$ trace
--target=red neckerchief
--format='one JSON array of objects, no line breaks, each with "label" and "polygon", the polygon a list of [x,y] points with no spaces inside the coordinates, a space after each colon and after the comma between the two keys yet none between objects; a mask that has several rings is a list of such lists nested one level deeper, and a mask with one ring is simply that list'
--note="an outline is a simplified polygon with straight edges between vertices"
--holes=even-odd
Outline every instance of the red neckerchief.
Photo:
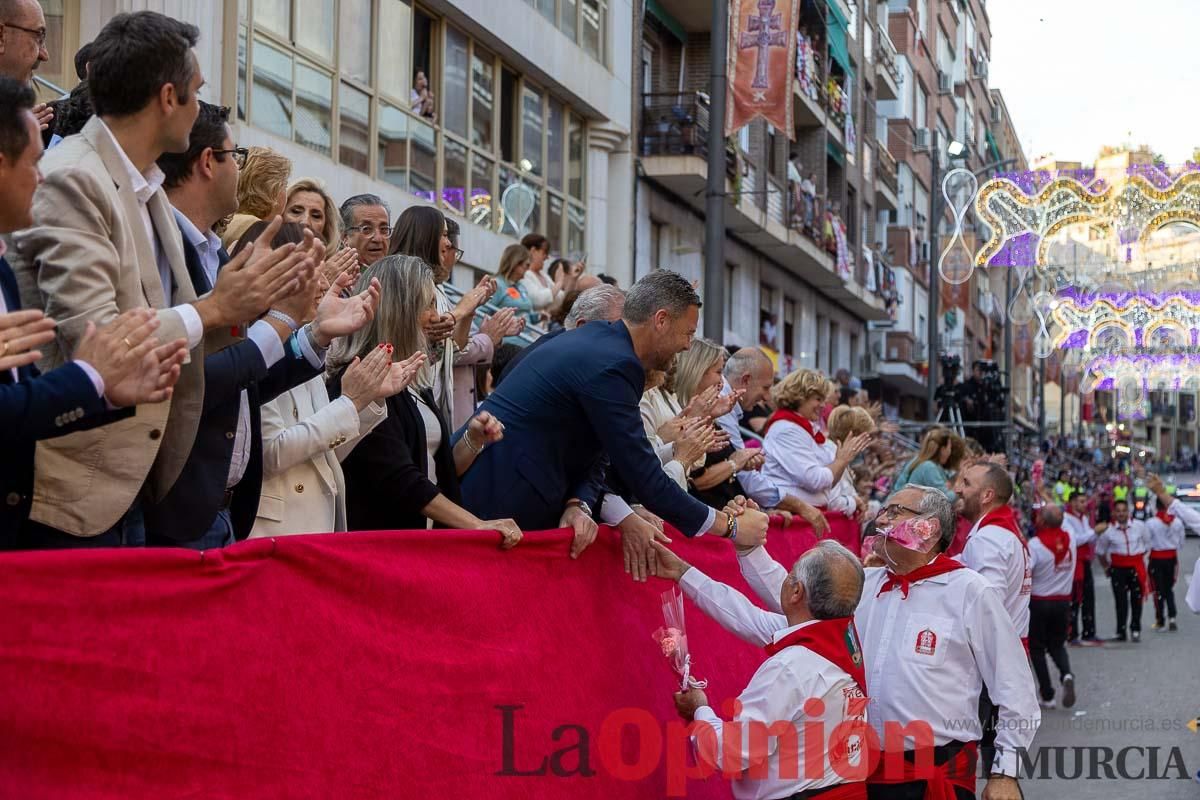
[{"label": "red neckerchief", "polygon": [[777,409],[769,418],[764,429],[764,435],[776,421],[787,421],[795,423],[805,430],[814,440],[819,445],[823,445],[827,438],[819,431],[814,430],[812,422],[808,419],[792,411],[784,409]]},{"label": "red neckerchief", "polygon": [[866,694],[865,668],[860,644],[853,617],[843,617],[813,622],[766,646],[767,656],[772,656],[790,646],[803,646],[830,662],[854,679],[862,691]]},{"label": "red neckerchief", "polygon": [[1165,525],[1170,526],[1173,522],[1175,518],[1174,515],[1169,514],[1166,509],[1159,508],[1156,513],[1157,518],[1162,521]]},{"label": "red neckerchief", "polygon": [[901,575],[888,570],[886,579],[877,593],[877,597],[890,590],[897,587],[901,588],[902,598],[907,598],[911,585],[921,580],[964,568],[963,564],[953,559],[940,554],[932,561],[905,574]]},{"label": "red neckerchief", "polygon": [[1068,557],[1070,550],[1070,535],[1060,527],[1050,529],[1039,529],[1035,535],[1053,556],[1056,567]]},{"label": "red neckerchief", "polygon": [[1019,523],[1011,506],[1004,505],[989,512],[981,519],[976,527],[977,531],[989,525],[994,525],[1010,531],[1018,540],[1028,555],[1028,547],[1025,538],[1021,533]]}]

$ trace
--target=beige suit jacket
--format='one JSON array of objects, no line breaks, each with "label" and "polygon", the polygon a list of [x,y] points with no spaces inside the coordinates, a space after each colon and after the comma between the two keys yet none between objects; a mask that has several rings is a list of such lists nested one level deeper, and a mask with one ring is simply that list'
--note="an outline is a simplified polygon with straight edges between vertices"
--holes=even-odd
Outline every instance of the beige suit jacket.
[{"label": "beige suit jacket", "polygon": [[[89,321],[106,325],[123,311],[145,307],[158,308],[161,325],[156,334],[160,342],[187,337],[183,318],[169,307],[197,299],[186,268],[179,230],[164,192],[160,188],[147,202],[160,247],[171,268],[174,286],[168,288],[172,302],[166,304],[153,244],[149,239],[121,155],[98,118],[91,119],[79,135],[70,137],[47,153],[40,164],[46,180],[34,195],[32,227],[15,235],[10,257],[25,308],[40,308],[59,322],[56,341],[42,348],[42,370],[53,369],[69,359]],[[162,498],[178,478],[194,442],[203,400],[203,352],[194,352],[183,368],[171,401],[138,407],[135,416],[110,425],[38,443],[31,519],[78,536],[93,536],[110,529],[130,508],[144,488],[150,501]],[[215,337],[204,344],[216,348]]]}]

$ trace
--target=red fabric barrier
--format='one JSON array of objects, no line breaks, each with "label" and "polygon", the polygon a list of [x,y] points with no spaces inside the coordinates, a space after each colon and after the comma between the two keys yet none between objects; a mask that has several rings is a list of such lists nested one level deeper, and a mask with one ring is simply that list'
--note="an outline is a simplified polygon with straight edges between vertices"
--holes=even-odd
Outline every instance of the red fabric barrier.
[{"label": "red fabric barrier", "polygon": [[[5,611],[0,617],[0,792],[5,797],[262,797],[565,798],[660,798],[667,794],[667,749],[681,756],[682,737],[668,738],[677,681],[650,635],[662,624],[659,596],[670,584],[658,579],[636,585],[623,572],[619,537],[606,529],[577,562],[566,557],[570,536],[563,531],[528,534],[515,551],[500,553],[493,533],[429,531],[299,536],[250,541],[206,554],[166,549],[16,553],[3,556]],[[726,717],[722,702],[739,693],[765,655],[723,631],[688,602],[687,621],[696,674],[710,679],[709,700]],[[728,540],[674,537],[673,547],[695,566],[746,591]],[[772,532],[767,547],[786,566],[815,540],[808,528]],[[730,797],[728,782],[718,775],[687,784],[688,797]],[[614,763],[639,764],[635,723],[614,737],[619,720],[645,723],[644,773]],[[582,750],[593,776],[580,776]]]}]

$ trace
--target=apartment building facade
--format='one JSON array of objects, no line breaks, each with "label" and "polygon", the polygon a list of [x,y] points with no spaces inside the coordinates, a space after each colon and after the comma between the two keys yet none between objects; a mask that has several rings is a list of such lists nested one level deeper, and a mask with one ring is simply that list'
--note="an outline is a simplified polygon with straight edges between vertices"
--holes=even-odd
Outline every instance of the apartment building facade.
[{"label": "apartment building facade", "polygon": [[[337,201],[368,191],[388,201],[394,218],[410,204],[435,204],[462,225],[463,261],[453,282],[469,286],[476,273],[496,271],[503,248],[530,231],[549,236],[553,255],[586,259],[590,270],[610,274],[626,285],[632,278],[631,48],[633,7],[630,0],[372,0],[41,0],[47,18],[50,61],[39,73],[64,90],[75,84],[72,54],[118,12],[149,9],[194,23],[203,33],[196,51],[207,83],[201,99],[233,107],[237,144],[270,146],[293,160],[293,177],[319,177]],[[427,80],[434,99],[432,114],[414,105],[418,71]]]},{"label": "apartment building facade", "polygon": [[[729,138],[726,148],[725,330],[703,334],[730,345],[763,345],[776,354],[780,373],[805,365],[832,373],[841,367],[859,373],[865,352],[866,321],[887,318],[889,276],[873,245],[878,207],[874,105],[881,82],[877,65],[877,4],[871,0],[803,0],[800,17],[801,66],[793,97],[794,130],[791,137],[757,119]],[[647,0],[640,30],[638,161],[634,225],[636,274],[656,268],[671,268],[696,280],[703,280],[707,135],[710,123],[708,95],[712,5],[706,0]],[[825,211],[841,226],[834,247],[825,236]],[[812,182],[812,210],[798,190],[804,179]],[[887,96],[895,93],[894,78],[888,76]]]}]

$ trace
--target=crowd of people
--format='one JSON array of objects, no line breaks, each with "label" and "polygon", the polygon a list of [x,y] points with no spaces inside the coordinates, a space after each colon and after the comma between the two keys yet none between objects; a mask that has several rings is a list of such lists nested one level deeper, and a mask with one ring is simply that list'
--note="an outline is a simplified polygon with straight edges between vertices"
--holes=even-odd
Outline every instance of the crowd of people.
[{"label": "crowd of people", "polygon": [[[1031,743],[1043,707],[1076,702],[1066,642],[1096,639],[1091,558],[1110,571],[1117,602],[1117,639],[1140,638],[1142,601],[1154,579],[1157,630],[1177,630],[1173,590],[1183,526],[1200,524],[1153,475],[1139,485],[1064,446],[1007,460],[940,426],[926,431],[916,452],[907,449],[855,378],[803,368],[781,377],[760,347],[732,348],[695,336],[702,301],[693,284],[674,272],[654,270],[624,291],[579,263],[551,259],[553,241],[534,233],[506,248],[496,269],[462,294],[447,289],[461,250],[458,224],[431,206],[412,206],[396,216],[381,197],[362,193],[337,202],[319,180],[292,176],[292,163],[271,149],[239,147],[224,108],[199,100],[198,29],[152,11],[115,15],[76,60],[83,87],[52,107],[36,105],[28,80],[44,52],[44,36],[0,53],[0,207],[0,408],[10,449],[0,468],[0,548],[15,549],[159,546],[211,550],[248,538],[345,531],[447,528],[494,531],[501,550],[519,546],[524,530],[570,529],[570,558],[580,558],[604,522],[620,531],[626,573],[670,579],[736,635],[767,648],[769,658],[743,695],[739,721],[865,720],[885,742],[889,724],[929,723],[933,764],[914,767],[912,742],[898,744],[896,773],[850,784],[835,770],[788,779],[776,753],[763,755],[769,778],[739,777],[738,797],[873,797],[974,796],[976,741],[981,739],[990,800],[1019,797],[1016,754]],[[688,567],[668,548],[670,531],[731,539],[743,574],[770,612]],[[807,525],[825,540],[788,569],[762,549],[772,517],[784,526]],[[723,725],[699,689],[675,698],[685,718]],[[1130,519],[1129,492],[1142,487],[1157,510],[1144,521]],[[25,2],[11,25],[45,30],[38,3]],[[721,736],[699,748],[702,757],[722,764]],[[1060,671],[1060,688],[1049,679],[1047,655]],[[796,699],[826,698],[821,712]]]}]

